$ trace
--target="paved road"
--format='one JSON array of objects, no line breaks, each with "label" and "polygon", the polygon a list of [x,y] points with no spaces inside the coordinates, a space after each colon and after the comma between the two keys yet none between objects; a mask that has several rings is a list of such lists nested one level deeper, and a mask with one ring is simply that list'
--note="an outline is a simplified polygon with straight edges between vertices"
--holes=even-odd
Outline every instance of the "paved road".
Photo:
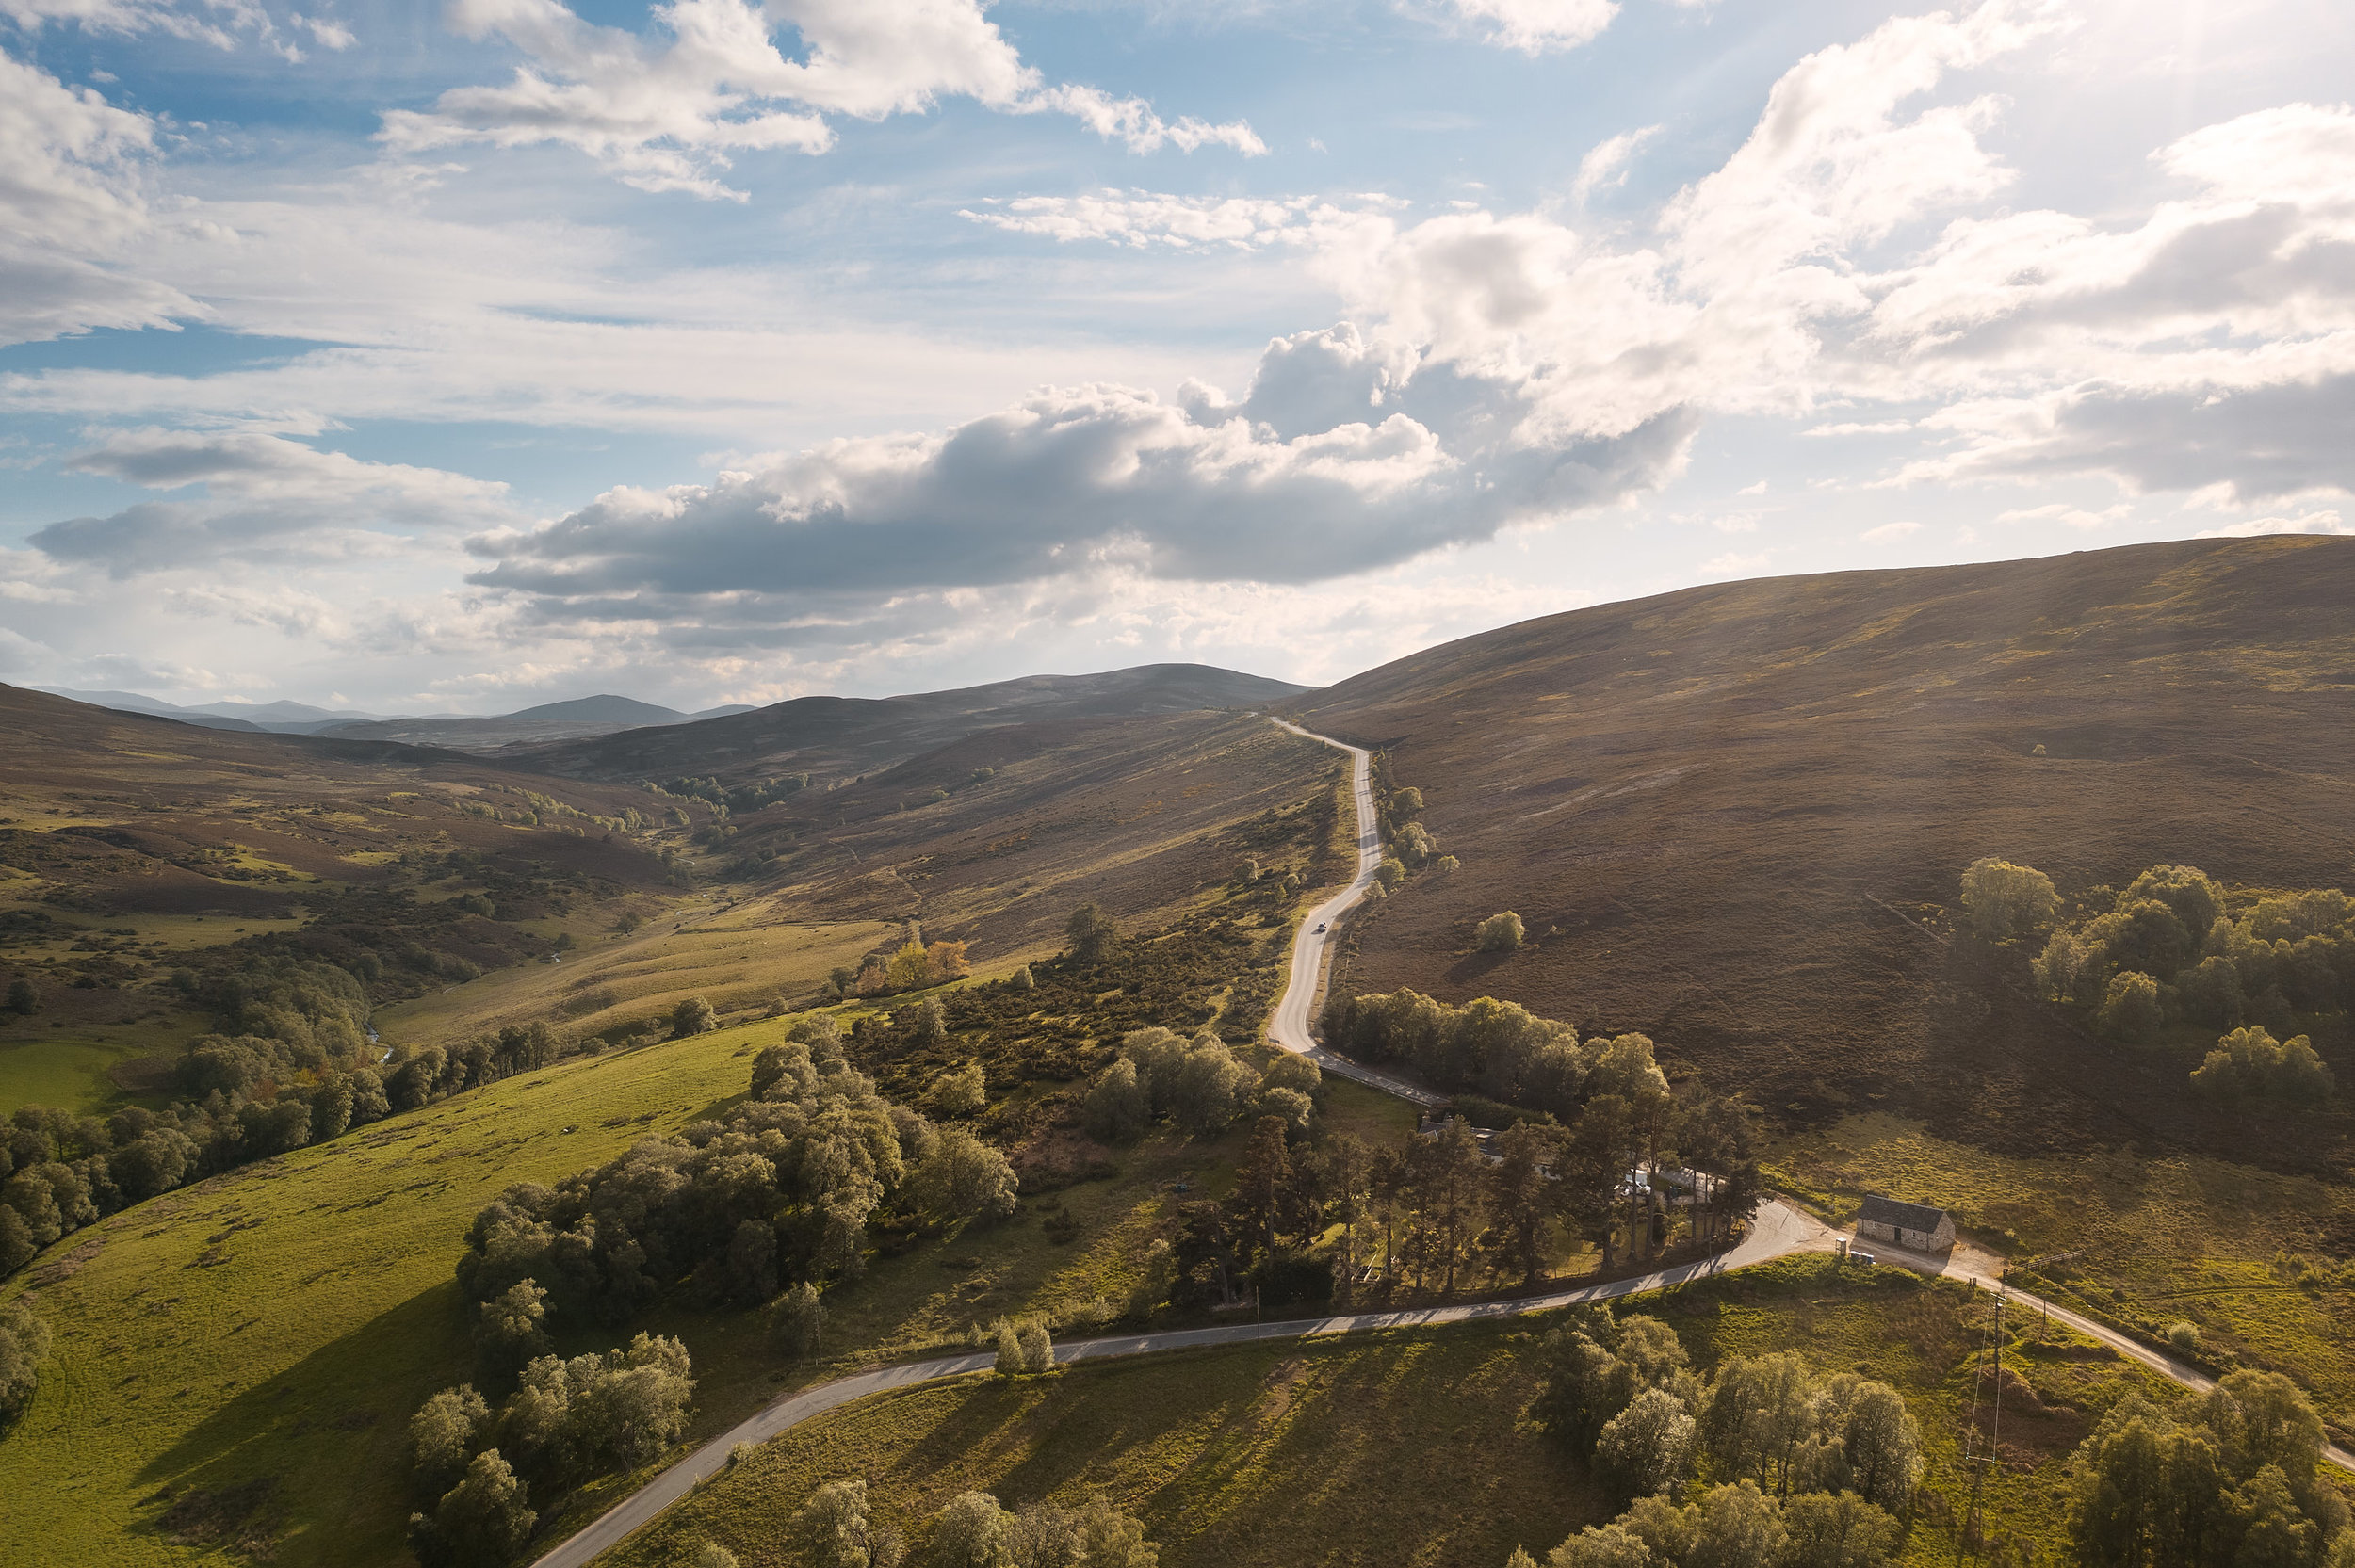
[{"label": "paved road", "polygon": [[[2006,1290],[2013,1305],[2025,1312],[2042,1313],[2129,1359],[2196,1391],[2204,1392],[2215,1386],[2215,1379],[2102,1323],[2047,1301],[2003,1280],[1985,1264],[1999,1261],[1959,1247],[1951,1255],[1925,1254],[1876,1242],[1869,1249],[1876,1259],[1937,1276],[1973,1281],[1984,1288]],[[2355,1473],[2355,1454],[2331,1444],[2324,1450],[2324,1460],[2342,1469]]]},{"label": "paved road", "polygon": [[[1507,1317],[1661,1289],[1804,1251],[1832,1251],[1838,1235],[1800,1209],[1774,1200],[1762,1204],[1744,1241],[1726,1253],[1654,1273],[1531,1298],[1404,1311],[1102,1337],[1058,1344],[1055,1354],[1062,1364],[1251,1341],[1319,1337]],[[539,1558],[532,1568],[583,1568],[724,1466],[736,1445],[768,1441],[801,1422],[868,1395],[988,1368],[994,1353],[979,1351],[887,1366],[842,1378],[781,1398],[690,1454],[580,1531]],[[1316,1060],[1322,1069],[1424,1105],[1442,1103],[1444,1095],[1336,1055],[1314,1043],[1308,1026],[1335,920],[1362,898],[1381,857],[1378,825],[1372,807],[1369,752],[1285,723],[1284,727],[1352,755],[1358,826],[1358,867],[1352,883],[1310,913],[1301,926],[1288,985],[1269,1028],[1273,1043]],[[2108,1328],[2013,1288],[2011,1300],[2052,1316],[2121,1353],[2197,1390],[2214,1386],[2206,1377]],[[1969,1253],[1941,1258],[1876,1245],[1876,1257],[1917,1269],[1999,1285]],[[2355,1471],[2355,1458],[2333,1447],[2326,1455],[2335,1464]]]},{"label": "paved road", "polygon": [[[1762,1204],[1748,1235],[1737,1248],[1713,1257],[1637,1277],[1531,1298],[1411,1310],[1112,1336],[1060,1343],[1055,1348],[1059,1363],[1123,1357],[1196,1347],[1307,1338],[1502,1318],[1660,1289],[1802,1251],[1829,1251],[1835,1235],[1811,1216],[1778,1202]],[[704,1479],[723,1469],[737,1444],[765,1442],[809,1418],[870,1394],[988,1368],[995,1363],[992,1351],[979,1351],[885,1367],[839,1379],[782,1398],[690,1454],[579,1532],[538,1559],[532,1568],[580,1568],[650,1521]]]},{"label": "paved road", "polygon": [[1346,752],[1352,757],[1357,829],[1357,868],[1351,883],[1313,910],[1302,920],[1296,938],[1289,980],[1269,1025],[1269,1040],[1278,1048],[1312,1059],[1324,1072],[1360,1082],[1424,1107],[1444,1104],[1446,1096],[1405,1077],[1354,1061],[1316,1043],[1310,1026],[1319,998],[1324,967],[1342,915],[1366,897],[1383,854],[1371,787],[1371,752],[1278,719],[1278,726]]}]

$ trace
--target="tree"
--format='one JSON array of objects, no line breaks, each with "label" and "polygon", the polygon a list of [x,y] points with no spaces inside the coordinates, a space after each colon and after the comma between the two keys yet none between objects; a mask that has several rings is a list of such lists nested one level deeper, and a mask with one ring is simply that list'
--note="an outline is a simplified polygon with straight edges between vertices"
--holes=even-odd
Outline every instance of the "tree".
[{"label": "tree", "polygon": [[[1545,1559],[1545,1568],[1651,1568],[1664,1560],[1655,1558],[1643,1538],[1631,1533],[1617,1523],[1585,1528],[1556,1546]],[[1519,1551],[1507,1568],[1537,1568],[1535,1563]]]},{"label": "tree", "polygon": [[12,980],[8,990],[6,1001],[7,1010],[20,1017],[29,1017],[39,1010],[39,994],[28,978],[20,976]]},{"label": "tree", "polygon": [[930,977],[930,963],[924,946],[912,935],[885,962],[885,984],[893,991],[903,991],[919,988],[927,983]]},{"label": "tree", "polygon": [[1011,1216],[1018,1206],[1016,1175],[1003,1156],[963,1127],[951,1126],[941,1129],[935,1151],[909,1176],[909,1192],[920,1208],[938,1217],[998,1220]]},{"label": "tree", "polygon": [[1721,1367],[1699,1414],[1697,1436],[1723,1474],[1759,1482],[1780,1492],[1788,1487],[1792,1459],[1813,1430],[1811,1400],[1814,1383],[1803,1361],[1786,1351],[1752,1358],[1730,1358]]},{"label": "tree", "polygon": [[683,1039],[711,1031],[718,1026],[717,1012],[706,998],[694,997],[680,1001],[674,1010],[671,1018],[672,1039]]},{"label": "tree", "polygon": [[967,1491],[955,1498],[935,1516],[931,1558],[934,1568],[1013,1568],[1013,1519],[989,1494]]},{"label": "tree", "polygon": [[1232,1213],[1252,1232],[1262,1258],[1275,1251],[1276,1235],[1292,1196],[1293,1173],[1284,1122],[1275,1116],[1261,1117],[1237,1166]]},{"label": "tree", "polygon": [[1850,1486],[1867,1502],[1892,1511],[1901,1511],[1909,1505],[1923,1467],[1919,1425],[1895,1390],[1885,1383],[1870,1381],[1860,1385],[1849,1406],[1840,1438]]},{"label": "tree", "polygon": [[926,945],[927,979],[936,985],[969,975],[968,944],[961,941],[936,940]]},{"label": "tree", "polygon": [[1023,1366],[1025,1372],[1039,1373],[1051,1370],[1055,1364],[1050,1334],[1045,1322],[1032,1318],[1023,1324],[1016,1334]]},{"label": "tree", "polygon": [[2209,1098],[2232,1105],[2249,1098],[2269,1097],[2296,1105],[2312,1105],[2330,1096],[2335,1088],[2334,1078],[2303,1034],[2280,1043],[2263,1026],[2249,1026],[2225,1034],[2190,1076],[2193,1086]]},{"label": "tree", "polygon": [[1551,1187],[1544,1171],[1553,1156],[1559,1138],[1552,1130],[1525,1121],[1506,1129],[1496,1140],[1501,1162],[1487,1172],[1489,1210],[1504,1240],[1504,1254],[1525,1286],[1537,1285],[1544,1271],[1543,1241],[1551,1205]]},{"label": "tree", "polygon": [[1189,1044],[1176,1073],[1170,1095],[1170,1108],[1180,1126],[1196,1137],[1208,1137],[1223,1130],[1240,1110],[1257,1084],[1257,1074],[1241,1062],[1216,1036],[1203,1032]]},{"label": "tree", "polygon": [[552,1349],[544,1329],[546,1291],[526,1277],[491,1301],[481,1303],[474,1334],[479,1368],[486,1381],[508,1386],[523,1366]]},{"label": "tree", "polygon": [[2126,970],[2111,977],[2096,1020],[2100,1032],[2113,1039],[2135,1043],[2147,1043],[2155,1037],[2165,1018],[2158,985],[2151,975]]},{"label": "tree", "polygon": [[413,1460],[426,1491],[439,1493],[450,1485],[465,1471],[476,1442],[489,1425],[490,1412],[484,1398],[469,1383],[435,1393],[415,1414],[409,1424]]},{"label": "tree", "polygon": [[983,1064],[976,1059],[957,1071],[946,1075],[934,1083],[930,1096],[934,1108],[944,1117],[969,1118],[978,1115],[988,1107],[986,1075]]},{"label": "tree", "polygon": [[1150,1123],[1150,1096],[1132,1060],[1121,1057],[1096,1077],[1082,1103],[1082,1121],[1092,1136],[1108,1142],[1129,1142],[1142,1136]]},{"label": "tree", "polygon": [[1386,892],[1394,890],[1405,877],[1405,869],[1403,864],[1394,857],[1386,856],[1378,863],[1375,873],[1376,881]]},{"label": "tree", "polygon": [[442,1498],[430,1521],[422,1514],[411,1515],[412,1544],[425,1568],[491,1568],[511,1561],[528,1539],[538,1515],[528,1505],[526,1487],[495,1447],[474,1456],[462,1480]]},{"label": "tree", "polygon": [[1510,952],[1520,946],[1525,937],[1525,929],[1519,914],[1508,910],[1481,921],[1475,929],[1475,945],[1478,950],[1485,952]]},{"label": "tree", "polygon": [[808,1568],[876,1568],[876,1550],[882,1532],[870,1522],[866,1483],[862,1479],[825,1482],[791,1517],[787,1528],[788,1542],[795,1560]]},{"label": "tree", "polygon": [[2038,870],[1990,856],[1973,862],[1962,874],[1959,897],[1974,934],[1988,942],[2002,942],[2027,935],[2052,921],[2060,902],[2049,878]]},{"label": "tree", "polygon": [[1673,1491],[1688,1471],[1696,1425],[1681,1400],[1657,1387],[1644,1389],[1601,1429],[1594,1453],[1597,1474],[1623,1499]]},{"label": "tree", "polygon": [[1683,1568],[1754,1568],[1778,1560],[1788,1538],[1778,1504],[1746,1479],[1737,1483],[1712,1488],[1700,1500],[1689,1547],[1682,1560]]},{"label": "tree", "polygon": [[1430,1156],[1421,1182],[1422,1211],[1429,1224],[1431,1245],[1442,1276],[1442,1294],[1453,1294],[1459,1269],[1465,1263],[1480,1225],[1485,1167],[1476,1138],[1462,1117],[1451,1117],[1437,1141],[1429,1146]]},{"label": "tree", "polygon": [[[15,1421],[26,1410],[38,1387],[38,1366],[48,1356],[53,1339],[49,1325],[35,1313],[29,1300],[22,1296],[0,1306],[0,1431]],[[0,1208],[0,1216],[10,1212]]]},{"label": "tree", "polygon": [[1113,922],[1092,900],[1076,909],[1065,925],[1070,955],[1083,964],[1099,965],[1109,961],[1117,948],[1118,933]]},{"label": "tree", "polygon": [[917,1009],[913,1026],[914,1039],[918,1045],[936,1046],[946,1042],[949,1036],[945,1009],[939,997],[928,998]]},{"label": "tree", "polygon": [[1851,1492],[1813,1493],[1792,1497],[1783,1504],[1781,1518],[1788,1535],[1782,1562],[1790,1568],[1882,1568],[1898,1543],[1901,1531],[1896,1519]]},{"label": "tree", "polygon": [[1030,992],[1035,989],[1036,982],[1030,966],[1026,963],[1018,968],[1008,978],[1007,984],[1009,988],[1017,992]]},{"label": "tree", "polygon": [[779,1301],[772,1319],[774,1334],[787,1352],[797,1360],[815,1355],[821,1346],[826,1312],[818,1285],[805,1280],[788,1290]]}]

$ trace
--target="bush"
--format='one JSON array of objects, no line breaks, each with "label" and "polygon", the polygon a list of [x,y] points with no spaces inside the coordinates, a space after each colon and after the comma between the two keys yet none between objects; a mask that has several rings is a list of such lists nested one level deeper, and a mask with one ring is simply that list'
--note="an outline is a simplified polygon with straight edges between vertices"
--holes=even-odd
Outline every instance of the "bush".
[{"label": "bush", "polygon": [[935,1150],[908,1177],[909,1195],[920,1210],[943,1219],[1003,1220],[1017,1208],[1018,1178],[1004,1156],[963,1127],[942,1128]]},{"label": "bush", "polygon": [[432,1516],[411,1515],[411,1543],[423,1568],[491,1568],[512,1561],[528,1538],[538,1516],[528,1505],[526,1487],[495,1447],[474,1456],[462,1480],[443,1496]]},{"label": "bush", "polygon": [[1519,948],[1525,939],[1525,928],[1519,914],[1507,910],[1480,922],[1475,930],[1475,945],[1478,950],[1485,952],[1509,952]]},{"label": "bush", "polygon": [[2195,1088],[2206,1097],[2229,1105],[2261,1097],[2309,1107],[2331,1097],[2335,1086],[2333,1076],[2303,1034],[2280,1043],[2263,1026],[2250,1026],[2224,1035],[2189,1076]]},{"label": "bush", "polygon": [[705,998],[696,997],[680,1001],[671,1015],[672,1039],[683,1039],[709,1032],[718,1026],[718,1016],[712,1005]]},{"label": "bush", "polygon": [[2181,1352],[2188,1354],[2196,1354],[2201,1347],[2201,1335],[2197,1326],[2189,1321],[2177,1321],[2168,1329],[2166,1337],[2170,1347]]},{"label": "bush", "polygon": [[988,1099],[984,1068],[978,1059],[963,1068],[945,1075],[934,1084],[930,1096],[934,1108],[945,1117],[968,1118],[979,1115],[987,1108]]},{"label": "bush", "polygon": [[1036,989],[1036,981],[1030,966],[1026,963],[1015,970],[1006,982],[1010,989],[1019,992],[1031,992]]}]

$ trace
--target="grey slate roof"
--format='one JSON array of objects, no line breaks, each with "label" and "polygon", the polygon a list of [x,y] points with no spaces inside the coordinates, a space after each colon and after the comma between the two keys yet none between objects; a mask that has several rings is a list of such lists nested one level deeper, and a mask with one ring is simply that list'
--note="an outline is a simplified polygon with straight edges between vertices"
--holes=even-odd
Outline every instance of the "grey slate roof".
[{"label": "grey slate roof", "polygon": [[1863,1198],[1860,1218],[1868,1221],[1893,1226],[1908,1231],[1935,1232],[1945,1219],[1944,1211],[1933,1207],[1901,1202],[1878,1195],[1868,1195]]}]

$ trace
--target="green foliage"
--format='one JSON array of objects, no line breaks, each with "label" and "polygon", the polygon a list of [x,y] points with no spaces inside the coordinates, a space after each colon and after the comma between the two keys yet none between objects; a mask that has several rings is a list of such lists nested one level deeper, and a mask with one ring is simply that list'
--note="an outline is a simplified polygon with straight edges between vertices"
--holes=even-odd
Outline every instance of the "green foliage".
[{"label": "green foliage", "polygon": [[511,1187],[474,1219],[457,1271],[461,1285],[477,1301],[492,1301],[527,1277],[546,1289],[549,1310],[566,1321],[622,1322],[680,1279],[692,1274],[707,1293],[753,1305],[774,1292],[781,1277],[853,1274],[863,1267],[866,1220],[905,1176],[904,1146],[927,1135],[920,1117],[886,1104],[838,1054],[813,1055],[808,1044],[793,1042],[765,1050],[754,1064],[764,1090],[680,1138],[644,1140],[613,1160],[549,1188],[528,1183]]},{"label": "green foliage", "polygon": [[717,1011],[705,997],[691,997],[679,1002],[674,1010],[671,1018],[672,1039],[684,1039],[708,1032],[719,1026]]},{"label": "green foliage", "polygon": [[1088,901],[1075,910],[1065,925],[1069,957],[1081,963],[1094,966],[1103,964],[1112,959],[1120,944],[1117,928],[1096,904]]},{"label": "green foliage", "polygon": [[49,1324],[35,1312],[31,1298],[22,1297],[0,1304],[0,1433],[5,1433],[29,1405],[38,1387],[40,1366],[48,1356],[53,1339]]},{"label": "green foliage", "polygon": [[1377,865],[1375,875],[1377,882],[1386,892],[1394,890],[1405,878],[1405,867],[1398,859],[1385,856]]},{"label": "green foliage", "polygon": [[1017,1177],[1004,1156],[963,1127],[942,1127],[934,1151],[918,1166],[909,1178],[909,1200],[921,1211],[940,1218],[994,1220],[1010,1217],[1017,1206]]},{"label": "green foliage", "polygon": [[934,1108],[943,1117],[965,1119],[980,1116],[989,1104],[985,1072],[982,1063],[976,1060],[943,1076],[935,1082],[930,1097]]},{"label": "green foliage", "polygon": [[475,1455],[459,1483],[443,1496],[431,1515],[414,1514],[411,1521],[411,1543],[423,1568],[495,1568],[512,1560],[527,1542],[538,1518],[527,1501],[527,1489],[495,1447]]},{"label": "green foliage", "polygon": [[520,1280],[498,1296],[481,1303],[475,1334],[479,1371],[487,1382],[506,1384],[528,1363],[552,1350],[544,1327],[546,1292],[529,1279]]},{"label": "green foliage", "polygon": [[1508,952],[1518,949],[1525,939],[1525,929],[1521,918],[1514,912],[1506,911],[1482,920],[1474,929],[1475,946],[1478,951],[1495,953]]},{"label": "green foliage", "polygon": [[815,1283],[804,1281],[788,1288],[778,1301],[771,1322],[776,1339],[788,1355],[799,1361],[817,1354],[821,1347],[826,1315],[821,1294]]},{"label": "green foliage", "polygon": [[1143,1136],[1151,1122],[1152,1107],[1150,1090],[1139,1075],[1135,1060],[1124,1055],[1102,1072],[1091,1085],[1081,1106],[1082,1123],[1090,1135],[1107,1142],[1128,1143]]},{"label": "green foliage", "polygon": [[2249,1568],[2254,1565],[2315,1563],[2325,1542],[2347,1531],[2347,1504],[2317,1471],[2325,1440],[2321,1422],[2299,1388],[2280,1375],[2242,1369],[2230,1374],[2204,1397],[2173,1414],[2136,1397],[2116,1405],[2081,1447],[2068,1528],[2079,1560],[2087,1568],[2135,1568],[2151,1563],[2181,1564],[2187,1568]]},{"label": "green foliage", "polygon": [[1975,934],[1985,941],[2002,942],[2027,935],[2050,924],[2058,908],[2059,900],[2050,878],[2033,868],[1991,857],[1975,860],[1962,874],[1959,897]]},{"label": "green foliage", "polygon": [[2108,1038],[2138,1044],[2154,1040],[2165,1020],[2159,983],[2149,974],[2126,970],[2111,977],[2096,1018],[2098,1029]]},{"label": "green foliage", "polygon": [[1566,1115],[1578,1102],[1595,1056],[1581,1049],[1575,1030],[1569,1025],[1539,1018],[1514,1003],[1483,997],[1455,1008],[1405,989],[1389,994],[1331,995],[1319,1022],[1326,1044],[1368,1061],[1403,1060],[1442,1089],[1475,1089],[1499,1100]]},{"label": "green foliage", "polygon": [[2327,1098],[2334,1091],[2334,1078],[2304,1034],[2279,1043],[2262,1026],[2248,1026],[2224,1035],[2190,1076],[2195,1088],[2211,1099],[2230,1105],[2262,1098],[2308,1107]]}]

